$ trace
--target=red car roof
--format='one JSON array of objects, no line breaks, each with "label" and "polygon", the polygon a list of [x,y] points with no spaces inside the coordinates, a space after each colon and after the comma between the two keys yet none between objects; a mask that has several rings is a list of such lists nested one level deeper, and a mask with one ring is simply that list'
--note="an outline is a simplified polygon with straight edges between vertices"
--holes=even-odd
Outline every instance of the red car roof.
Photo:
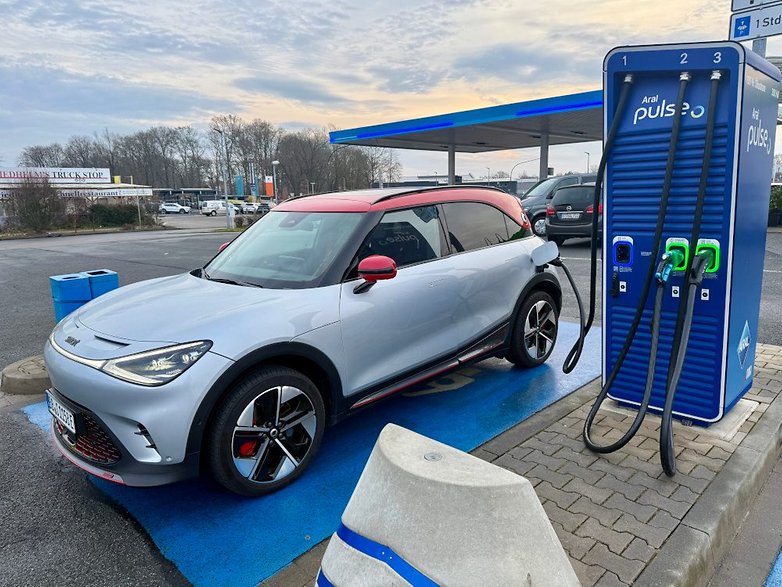
[{"label": "red car roof", "polygon": [[526,224],[519,200],[513,196],[496,189],[478,186],[443,186],[445,187],[409,189],[393,188],[330,193],[291,199],[280,204],[272,211],[319,212],[360,212],[381,211],[459,201],[470,201],[487,203],[501,210],[520,224]]}]

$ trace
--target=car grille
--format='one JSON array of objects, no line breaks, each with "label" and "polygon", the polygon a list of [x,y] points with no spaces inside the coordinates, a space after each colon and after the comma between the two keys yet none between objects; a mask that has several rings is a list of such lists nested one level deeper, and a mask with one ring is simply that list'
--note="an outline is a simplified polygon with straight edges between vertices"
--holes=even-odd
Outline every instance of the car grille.
[{"label": "car grille", "polygon": [[87,461],[100,465],[111,465],[119,461],[121,457],[121,453],[101,425],[88,414],[82,413],[85,432],[79,435],[74,443],[68,430],[61,425],[56,419],[54,420],[56,432],[61,438],[67,448]]}]

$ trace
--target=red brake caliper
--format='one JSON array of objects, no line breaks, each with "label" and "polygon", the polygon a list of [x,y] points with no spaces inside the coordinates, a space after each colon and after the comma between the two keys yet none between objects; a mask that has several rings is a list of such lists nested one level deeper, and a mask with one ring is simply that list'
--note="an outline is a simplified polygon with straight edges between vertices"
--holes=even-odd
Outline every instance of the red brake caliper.
[{"label": "red brake caliper", "polygon": [[256,440],[248,441],[241,444],[239,448],[239,455],[246,458],[254,456],[260,442]]}]

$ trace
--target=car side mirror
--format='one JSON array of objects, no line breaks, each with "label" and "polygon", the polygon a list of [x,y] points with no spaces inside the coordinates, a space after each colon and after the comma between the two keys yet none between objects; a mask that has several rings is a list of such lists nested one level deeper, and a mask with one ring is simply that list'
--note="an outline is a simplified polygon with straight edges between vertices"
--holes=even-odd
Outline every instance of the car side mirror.
[{"label": "car side mirror", "polygon": [[372,255],[363,259],[359,262],[357,271],[359,276],[365,281],[354,289],[354,293],[361,293],[368,290],[378,281],[392,279],[397,275],[397,266],[395,261],[389,257],[380,255]]},{"label": "car side mirror", "polygon": [[531,258],[536,267],[540,268],[559,257],[559,252],[558,247],[553,241],[547,241],[534,249],[531,253]]},{"label": "car side mirror", "polygon": [[220,245],[218,249],[218,253],[222,252],[230,243],[231,242],[225,242]]}]

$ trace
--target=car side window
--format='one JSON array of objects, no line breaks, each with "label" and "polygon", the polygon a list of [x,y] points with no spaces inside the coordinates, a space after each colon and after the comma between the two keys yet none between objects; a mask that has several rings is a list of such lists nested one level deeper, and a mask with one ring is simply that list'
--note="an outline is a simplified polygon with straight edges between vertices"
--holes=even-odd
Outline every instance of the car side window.
[{"label": "car side window", "polygon": [[383,255],[392,258],[399,268],[410,265],[439,258],[448,253],[438,206],[424,206],[410,209],[387,212],[368,237],[358,253],[356,262],[371,255]]},{"label": "car side window", "polygon": [[508,228],[505,219],[505,214],[499,210],[487,204],[472,202],[457,202],[443,205],[448,235],[448,240],[454,252],[461,252],[473,250],[503,243],[510,240]]}]

